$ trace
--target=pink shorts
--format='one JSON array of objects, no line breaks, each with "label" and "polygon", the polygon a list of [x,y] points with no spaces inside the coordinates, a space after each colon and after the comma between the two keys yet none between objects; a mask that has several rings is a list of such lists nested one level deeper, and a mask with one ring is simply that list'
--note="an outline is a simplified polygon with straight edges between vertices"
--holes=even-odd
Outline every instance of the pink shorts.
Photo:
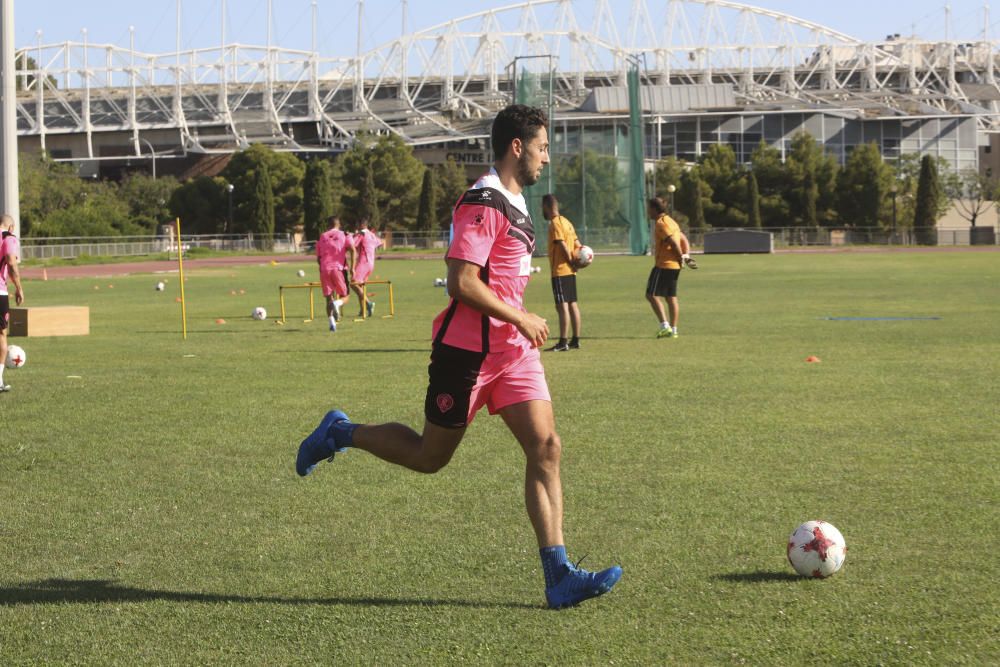
[{"label": "pink shorts", "polygon": [[500,352],[486,354],[465,350],[438,343],[433,349],[429,371],[430,381],[425,402],[425,416],[429,422],[448,428],[467,427],[481,407],[486,406],[490,414],[495,414],[506,407],[531,400],[551,401],[538,349],[517,347]]},{"label": "pink shorts", "polygon": [[374,266],[367,266],[359,264],[355,267],[355,271],[352,278],[352,283],[362,284],[366,283],[372,272]]},{"label": "pink shorts", "polygon": [[321,283],[324,296],[329,296],[334,293],[340,298],[348,295],[346,272],[343,268],[329,268],[321,267],[320,272]]}]

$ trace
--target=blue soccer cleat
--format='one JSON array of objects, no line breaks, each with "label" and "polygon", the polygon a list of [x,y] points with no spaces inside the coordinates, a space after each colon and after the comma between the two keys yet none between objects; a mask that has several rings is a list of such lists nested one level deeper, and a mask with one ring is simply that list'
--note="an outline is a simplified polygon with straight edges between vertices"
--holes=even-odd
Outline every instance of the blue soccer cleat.
[{"label": "blue soccer cleat", "polygon": [[567,572],[556,585],[546,588],[545,592],[548,606],[553,609],[560,609],[574,606],[588,599],[607,593],[620,580],[622,573],[622,569],[616,565],[600,572],[594,573],[567,563]]},{"label": "blue soccer cleat", "polygon": [[296,462],[296,471],[298,475],[303,476],[310,474],[318,463],[325,459],[333,460],[335,453],[346,452],[347,446],[337,446],[335,428],[338,424],[351,423],[347,415],[339,410],[334,410],[327,413],[318,426],[300,445]]}]

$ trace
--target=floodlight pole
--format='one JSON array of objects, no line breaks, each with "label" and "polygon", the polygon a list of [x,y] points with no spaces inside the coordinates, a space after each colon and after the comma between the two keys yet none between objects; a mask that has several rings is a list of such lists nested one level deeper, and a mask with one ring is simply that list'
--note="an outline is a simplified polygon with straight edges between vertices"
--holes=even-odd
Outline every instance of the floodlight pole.
[{"label": "floodlight pole", "polygon": [[[19,211],[18,156],[16,116],[16,99],[14,31],[14,11],[13,0],[0,0],[0,60],[0,213],[9,215],[14,219],[13,234],[20,235]],[[36,81],[36,85],[41,85],[41,81]]]}]

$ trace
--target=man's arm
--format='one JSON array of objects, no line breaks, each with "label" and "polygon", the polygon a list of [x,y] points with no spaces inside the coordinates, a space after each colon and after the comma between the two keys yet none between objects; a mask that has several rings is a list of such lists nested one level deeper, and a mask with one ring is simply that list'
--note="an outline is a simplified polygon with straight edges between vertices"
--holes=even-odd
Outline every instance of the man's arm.
[{"label": "man's arm", "polygon": [[16,305],[21,305],[24,300],[24,295],[19,273],[18,259],[16,255],[10,254],[6,258],[8,266],[8,279],[15,287],[15,301]]},{"label": "man's arm", "polygon": [[479,312],[514,325],[536,347],[543,345],[549,333],[548,327],[545,320],[537,315],[519,310],[503,302],[479,278],[481,267],[468,261],[450,258],[446,260],[448,267],[447,286],[450,296]]}]

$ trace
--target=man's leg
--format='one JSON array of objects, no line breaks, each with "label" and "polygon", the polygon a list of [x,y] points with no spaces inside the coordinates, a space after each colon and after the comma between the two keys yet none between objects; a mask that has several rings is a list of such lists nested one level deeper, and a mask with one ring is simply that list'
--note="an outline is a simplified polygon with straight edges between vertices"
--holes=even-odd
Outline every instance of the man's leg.
[{"label": "man's leg", "polygon": [[364,310],[366,301],[365,292],[365,285],[362,283],[353,282],[350,286],[357,296],[359,301],[359,317],[364,317],[365,313]]},{"label": "man's leg", "polygon": [[578,302],[574,301],[569,304],[569,312],[573,335],[570,344],[571,347],[579,347],[579,340],[581,329],[581,317]]},{"label": "man's leg", "polygon": [[399,423],[390,423],[378,425],[361,425],[354,429],[352,446],[366,451],[386,461],[423,473],[435,473],[448,464],[464,435],[466,428],[445,428],[425,421],[423,433],[418,435],[413,429]]},{"label": "man's leg", "polygon": [[10,387],[4,384],[3,376],[8,352],[8,345],[6,329],[6,328],[0,329],[0,392],[5,391]]},{"label": "man's leg", "polygon": [[657,295],[651,294],[647,294],[646,297],[650,304],[657,319],[660,323],[668,321],[666,312],[662,303]]},{"label": "man's leg", "polygon": [[500,414],[522,448],[526,456],[525,493],[526,508],[540,548],[563,544],[562,525],[563,508],[560,475],[561,442],[555,430],[553,411],[550,401],[534,400],[520,403],[501,409]]},{"label": "man's leg", "polygon": [[551,608],[569,607],[609,591],[621,577],[622,571],[618,565],[599,572],[591,572],[577,567],[568,561],[562,532],[563,502],[560,475],[561,442],[555,428],[551,402],[543,400],[529,400],[506,407],[499,411],[508,427],[521,445],[526,457],[525,488],[526,509],[535,532],[541,558],[546,587],[546,601]]},{"label": "man's leg", "polygon": [[678,299],[675,295],[671,297],[667,297],[667,302],[670,318],[669,322],[675,331],[678,325],[679,307]]}]

